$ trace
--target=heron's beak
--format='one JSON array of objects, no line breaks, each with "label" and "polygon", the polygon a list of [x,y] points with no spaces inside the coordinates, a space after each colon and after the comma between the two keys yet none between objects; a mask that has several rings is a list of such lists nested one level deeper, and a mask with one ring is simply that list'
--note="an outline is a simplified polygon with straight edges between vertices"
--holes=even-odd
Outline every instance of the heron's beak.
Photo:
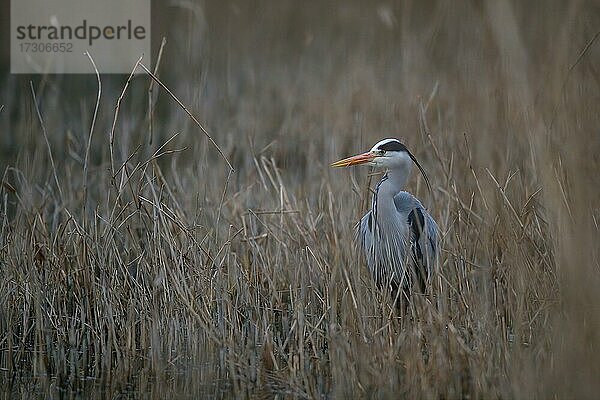
[{"label": "heron's beak", "polygon": [[376,155],[370,151],[365,153],[346,158],[335,162],[331,164],[331,167],[346,167],[354,165],[358,165],[367,163],[375,159]]}]

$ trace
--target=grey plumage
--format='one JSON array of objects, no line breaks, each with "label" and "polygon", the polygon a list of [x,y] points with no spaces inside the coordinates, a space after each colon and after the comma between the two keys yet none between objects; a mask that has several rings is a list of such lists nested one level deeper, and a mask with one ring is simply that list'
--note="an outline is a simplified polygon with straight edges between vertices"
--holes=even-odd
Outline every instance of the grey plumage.
[{"label": "grey plumage", "polygon": [[[393,290],[400,288],[406,291],[410,290],[416,282],[421,293],[425,291],[426,285],[430,280],[437,252],[438,227],[435,221],[416,197],[405,191],[398,192],[392,199],[395,210],[386,207],[382,207],[377,198],[381,184],[380,182],[374,195],[372,209],[363,216],[358,227],[358,240],[365,255],[367,265],[377,284],[381,287],[389,286]],[[384,177],[382,182],[388,179]]]},{"label": "grey plumage", "polygon": [[375,145],[369,152],[336,162],[331,166],[346,166],[360,164],[368,164],[388,170],[375,189],[371,210],[364,215],[357,228],[358,241],[365,255],[367,265],[378,285],[383,288],[388,287],[396,293],[400,289],[406,298],[412,290],[425,291],[432,274],[438,250],[438,228],[435,221],[422,204],[415,196],[403,190],[414,162],[422,173],[429,187],[429,182],[423,170],[413,155],[396,139],[384,139]]}]

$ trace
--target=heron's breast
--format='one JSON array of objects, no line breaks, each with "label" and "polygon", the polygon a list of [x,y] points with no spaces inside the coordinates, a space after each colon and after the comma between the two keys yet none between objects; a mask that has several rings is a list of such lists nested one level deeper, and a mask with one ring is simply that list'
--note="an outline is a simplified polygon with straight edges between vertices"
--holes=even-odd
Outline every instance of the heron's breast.
[{"label": "heron's breast", "polygon": [[397,252],[404,254],[405,249],[408,244],[410,235],[409,227],[406,221],[406,217],[402,216],[401,213],[396,212],[394,218],[388,218],[376,217],[373,232],[374,242],[378,243],[380,247],[384,247],[388,249],[392,249]]}]

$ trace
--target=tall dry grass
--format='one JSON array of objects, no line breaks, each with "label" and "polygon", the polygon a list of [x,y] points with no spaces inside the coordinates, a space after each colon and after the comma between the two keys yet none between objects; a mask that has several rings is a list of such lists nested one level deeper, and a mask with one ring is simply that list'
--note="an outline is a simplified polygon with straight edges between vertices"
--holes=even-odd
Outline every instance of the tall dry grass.
[{"label": "tall dry grass", "polygon": [[[0,103],[2,167],[0,242],[0,379],[3,397],[212,397],[323,398],[594,398],[600,390],[600,333],[598,240],[600,143],[599,7],[594,2],[499,2],[469,3],[260,2],[256,4],[211,2],[155,4],[154,35],[168,37],[157,75],[199,119],[234,167],[234,172],[176,102],[146,75],[135,76],[123,92],[127,77],[103,76],[97,119],[93,119],[98,86],[93,76],[4,77]],[[440,267],[430,294],[416,299],[408,315],[401,318],[374,286],[352,241],[354,225],[369,204],[368,170],[331,171],[327,163],[392,135],[402,138],[426,167],[435,188],[430,196],[416,174],[408,187],[426,202],[443,233]]]}]

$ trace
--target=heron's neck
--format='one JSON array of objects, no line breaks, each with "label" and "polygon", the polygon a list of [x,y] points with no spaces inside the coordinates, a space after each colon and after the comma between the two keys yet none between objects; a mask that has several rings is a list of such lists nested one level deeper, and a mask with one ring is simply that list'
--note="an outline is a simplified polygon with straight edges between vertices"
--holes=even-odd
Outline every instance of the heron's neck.
[{"label": "heron's neck", "polygon": [[393,202],[393,198],[396,194],[404,189],[407,180],[409,175],[410,171],[409,169],[389,169],[386,173],[379,184],[377,195],[378,201],[382,201],[386,202],[391,201]]},{"label": "heron's neck", "polygon": [[402,170],[394,169],[392,170],[388,170],[379,183],[375,194],[373,200],[372,210],[378,223],[383,223],[385,226],[386,216],[392,215],[395,211],[394,196],[403,189],[407,180],[410,170]]}]

